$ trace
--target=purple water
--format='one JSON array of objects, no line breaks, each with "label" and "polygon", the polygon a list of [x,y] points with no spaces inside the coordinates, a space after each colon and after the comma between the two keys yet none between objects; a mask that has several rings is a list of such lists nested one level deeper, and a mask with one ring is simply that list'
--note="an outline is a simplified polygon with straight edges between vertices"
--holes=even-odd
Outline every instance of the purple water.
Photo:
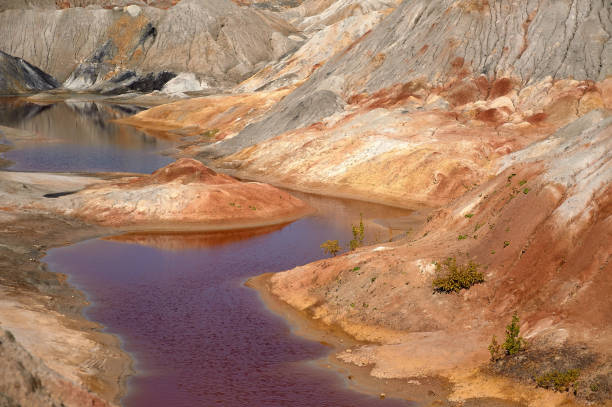
[{"label": "purple water", "polygon": [[[286,321],[266,310],[255,291],[244,286],[245,279],[262,273],[281,271],[325,257],[318,245],[328,239],[339,239],[345,244],[350,238],[350,224],[358,222],[360,211],[367,218],[403,215],[407,212],[364,203],[306,196],[312,205],[321,209],[318,213],[275,230],[211,235],[166,235],[134,240],[144,244],[102,240],[93,240],[50,251],[46,259],[52,270],[68,274],[71,282],[86,292],[92,304],[86,311],[88,317],[105,325],[108,331],[120,335],[126,350],[135,358],[136,373],[129,382],[129,392],[124,401],[125,406],[339,406],[407,406],[411,402],[388,399],[384,400],[350,390],[341,375],[310,362],[323,357],[331,350],[324,345],[295,336]],[[366,237],[371,241],[382,233],[373,226],[366,226]]]}]

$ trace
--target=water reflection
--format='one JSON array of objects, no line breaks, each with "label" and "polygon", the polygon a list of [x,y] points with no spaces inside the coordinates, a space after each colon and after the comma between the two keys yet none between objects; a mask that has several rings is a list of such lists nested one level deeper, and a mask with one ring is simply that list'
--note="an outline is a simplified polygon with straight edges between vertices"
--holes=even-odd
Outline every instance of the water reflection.
[{"label": "water reflection", "polygon": [[17,99],[2,99],[0,103],[0,125],[25,130],[34,134],[33,139],[28,141],[21,140],[15,148],[3,154],[3,158],[10,160],[14,163],[9,169],[23,171],[109,171],[149,173],[173,161],[170,157],[162,156],[161,152],[173,145],[173,141],[153,137],[131,127],[117,124],[111,121],[140,112],[142,108],[135,106],[121,106],[96,102],[76,101],[41,105]]},{"label": "water reflection", "polygon": [[125,243],[130,243],[170,251],[175,251],[199,249],[231,244],[246,240],[281,229],[287,225],[277,225],[273,226],[246,230],[215,232],[170,233],[166,232],[160,233],[129,233],[121,235],[104,238],[104,240]]}]

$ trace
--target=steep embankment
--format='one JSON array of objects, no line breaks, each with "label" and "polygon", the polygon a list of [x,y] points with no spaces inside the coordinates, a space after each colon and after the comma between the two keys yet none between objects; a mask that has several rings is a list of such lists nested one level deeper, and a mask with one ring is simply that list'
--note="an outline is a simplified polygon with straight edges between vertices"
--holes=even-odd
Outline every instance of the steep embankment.
[{"label": "steep embankment", "polygon": [[[180,129],[182,133],[203,135],[184,154],[191,156],[198,154],[205,143],[233,137],[249,125],[259,122],[276,103],[301,85],[310,75],[336,54],[348,46],[377,24],[397,5],[391,1],[329,2],[323,5],[310,0],[293,9],[288,10],[281,15],[303,30],[302,34],[306,39],[296,52],[287,54],[278,61],[272,62],[233,89],[233,94],[216,96],[197,100],[181,101],[149,110],[124,121],[126,123],[154,130],[163,129]],[[330,103],[324,96],[312,103]],[[295,115],[297,122],[295,126],[299,127],[304,118]],[[214,138],[210,138],[210,130],[215,130]],[[314,18],[320,15],[326,18]]]},{"label": "steep embankment", "polygon": [[203,1],[185,0],[166,10],[154,7],[131,7],[114,9],[90,8],[73,8],[52,12],[40,9],[26,10],[7,10],[0,13],[0,50],[24,58],[62,81],[66,81],[65,86],[73,90],[95,87],[91,90],[116,93],[132,90],[149,91],[159,88],[179,72],[194,72],[206,87],[228,86],[244,79],[268,62],[278,58],[296,47],[301,38],[289,39],[294,29],[282,20],[266,12],[242,8],[227,0],[209,0]]},{"label": "steep embankment", "polygon": [[[610,263],[612,230],[612,156],[612,120],[609,112],[595,111],[539,142],[508,156],[496,169],[494,177],[433,214],[425,225],[405,241],[360,249],[348,254],[314,263],[271,276],[271,292],[290,304],[331,325],[337,325],[358,338],[376,343],[341,353],[340,359],[360,365],[373,365],[373,376],[385,378],[408,378],[437,375],[445,376],[455,383],[454,398],[485,397],[504,397],[536,406],[561,404],[563,398],[543,391],[505,388],[493,379],[484,379],[477,369],[487,365],[489,358],[487,348],[493,334],[503,339],[504,328],[514,311],[521,317],[521,333],[529,340],[529,351],[491,365],[493,371],[511,376],[531,387],[535,378],[549,372],[580,368],[580,382],[574,387],[581,399],[606,400],[612,396],[612,337],[611,302],[607,293],[612,286]],[[431,284],[436,275],[434,263],[449,257],[454,257],[459,265],[473,260],[484,274],[484,282],[456,294],[435,293]]]},{"label": "steep embankment", "polygon": [[8,95],[37,92],[56,88],[60,85],[54,78],[27,62],[20,58],[16,58],[1,51],[0,52],[0,95]]}]

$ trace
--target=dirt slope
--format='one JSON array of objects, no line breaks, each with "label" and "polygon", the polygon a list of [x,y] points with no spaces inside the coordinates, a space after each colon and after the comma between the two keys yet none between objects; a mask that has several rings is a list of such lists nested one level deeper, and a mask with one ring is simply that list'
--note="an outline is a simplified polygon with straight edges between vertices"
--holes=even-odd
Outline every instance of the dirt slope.
[{"label": "dirt slope", "polygon": [[[496,170],[496,176],[433,214],[421,230],[417,230],[405,241],[366,248],[274,275],[271,279],[273,293],[297,309],[306,310],[315,318],[340,327],[358,338],[376,343],[339,355],[343,360],[362,365],[373,365],[372,374],[377,377],[396,378],[442,375],[456,382],[456,398],[499,396],[500,388],[477,385],[480,375],[473,372],[488,365],[489,353],[487,347],[493,334],[503,339],[504,328],[514,311],[522,320],[521,330],[532,348],[521,358],[493,366],[494,370],[513,376],[529,386],[534,386],[534,378],[553,370],[580,369],[582,386],[578,388],[578,398],[600,400],[611,398],[610,387],[601,386],[602,392],[591,390],[590,384],[597,381],[612,384],[612,336],[610,314],[612,303],[607,293],[612,287],[610,260],[612,253],[612,192],[610,188],[612,177],[612,120],[609,112],[594,111],[547,138],[509,156]],[[477,262],[486,281],[456,294],[433,293],[432,281],[436,274],[433,262],[440,262],[452,256],[460,263]],[[543,391],[522,394],[518,389],[503,396],[532,405],[558,405],[562,398]]]}]

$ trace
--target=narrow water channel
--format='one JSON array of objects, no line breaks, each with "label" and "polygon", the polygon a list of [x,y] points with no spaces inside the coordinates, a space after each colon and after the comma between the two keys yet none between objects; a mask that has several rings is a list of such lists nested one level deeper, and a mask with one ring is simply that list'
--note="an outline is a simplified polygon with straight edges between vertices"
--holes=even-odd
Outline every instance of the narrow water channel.
[{"label": "narrow water channel", "polygon": [[[315,214],[274,230],[216,234],[156,235],[127,237],[119,240],[91,240],[68,247],[51,250],[45,260],[53,271],[69,274],[69,281],[85,292],[92,304],[86,311],[88,317],[105,325],[109,332],[119,335],[126,349],[135,359],[136,374],[129,383],[129,393],[123,402],[127,406],[383,406],[411,405],[405,401],[378,398],[350,390],[344,377],[313,362],[326,356],[331,349],[319,343],[302,339],[291,333],[289,324],[265,309],[256,291],[244,286],[245,279],[263,273],[281,271],[325,257],[318,245],[327,239],[339,238],[345,245],[350,238],[350,225],[359,221],[360,212],[368,218],[398,217],[407,212],[360,202],[304,195],[305,199],[319,211]],[[377,239],[388,239],[388,231],[367,222],[366,237],[371,243]]]},{"label": "narrow water channel", "polygon": [[162,155],[163,151],[175,145],[172,141],[154,137],[131,127],[112,122],[112,120],[139,113],[142,107],[114,105],[105,103],[68,100],[62,103],[40,104],[14,98],[0,98],[0,125],[27,131],[32,133],[32,137],[23,137],[16,141],[8,137],[0,130],[0,144],[7,144],[15,148],[0,154],[0,158],[11,161],[7,169],[15,171],[35,171],[58,172],[78,171],[91,172],[126,172],[149,173],[174,161],[171,157]]}]

